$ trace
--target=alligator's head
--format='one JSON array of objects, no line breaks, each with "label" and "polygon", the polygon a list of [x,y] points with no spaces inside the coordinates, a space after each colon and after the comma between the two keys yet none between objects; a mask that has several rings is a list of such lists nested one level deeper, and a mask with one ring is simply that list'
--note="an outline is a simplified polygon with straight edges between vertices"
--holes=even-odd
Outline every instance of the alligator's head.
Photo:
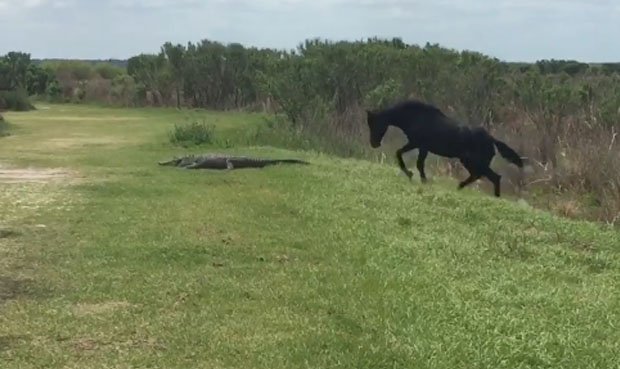
[{"label": "alligator's head", "polygon": [[160,162],[157,164],[164,166],[176,166],[181,162],[182,158],[176,158],[176,157],[172,159],[167,161]]}]

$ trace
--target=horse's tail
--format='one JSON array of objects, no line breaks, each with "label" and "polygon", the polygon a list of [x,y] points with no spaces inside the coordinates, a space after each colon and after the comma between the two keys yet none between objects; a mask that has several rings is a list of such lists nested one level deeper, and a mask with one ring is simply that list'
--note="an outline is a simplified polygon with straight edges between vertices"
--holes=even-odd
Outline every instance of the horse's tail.
[{"label": "horse's tail", "polygon": [[519,154],[503,142],[497,139],[493,138],[494,145],[495,145],[502,157],[506,158],[509,161],[521,168],[523,167],[523,161]]}]

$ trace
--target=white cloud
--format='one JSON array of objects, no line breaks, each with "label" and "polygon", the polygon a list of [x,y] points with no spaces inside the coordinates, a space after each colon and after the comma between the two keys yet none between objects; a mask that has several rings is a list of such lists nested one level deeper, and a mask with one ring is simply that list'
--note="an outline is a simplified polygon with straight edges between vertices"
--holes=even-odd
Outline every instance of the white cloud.
[{"label": "white cloud", "polygon": [[0,0],[0,9],[10,9],[31,8],[35,8],[44,5],[49,1],[45,0]]},{"label": "white cloud", "polygon": [[195,7],[207,3],[199,0],[111,0],[107,2],[113,7],[120,8],[138,8],[147,9],[178,8]]},{"label": "white cloud", "polygon": [[21,2],[25,7],[29,8],[33,8],[41,6],[47,3],[49,1],[45,0],[25,0]]},{"label": "white cloud", "polygon": [[47,0],[0,0],[0,19],[14,17],[20,15],[24,15],[43,7],[44,7],[51,2]]},{"label": "white cloud", "polygon": [[55,8],[68,8],[74,6],[75,6],[75,0],[54,0],[52,3],[52,7]]}]

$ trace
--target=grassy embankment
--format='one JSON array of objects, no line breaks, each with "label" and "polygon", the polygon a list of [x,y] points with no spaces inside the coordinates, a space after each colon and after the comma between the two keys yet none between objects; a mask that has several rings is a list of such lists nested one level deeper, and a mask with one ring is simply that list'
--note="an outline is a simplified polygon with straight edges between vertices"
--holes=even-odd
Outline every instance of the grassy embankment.
[{"label": "grassy embankment", "polygon": [[[0,368],[99,368],[103,367],[204,368],[293,368],[297,367],[396,368],[616,368],[620,354],[620,278],[619,233],[599,225],[563,219],[470,189],[456,192],[454,180],[436,180],[428,186],[407,182],[394,166],[263,147],[238,147],[218,150],[256,155],[303,158],[313,163],[309,166],[285,166],[227,172],[184,171],[156,166],[157,161],[185,151],[168,144],[167,131],[185,115],[172,109],[112,109],[63,105],[26,113],[6,113],[14,128],[11,136],[0,139],[0,160],[5,170],[31,167],[18,178],[0,184]],[[242,126],[260,123],[259,115],[194,112],[217,125],[217,135],[224,138]],[[64,173],[37,172],[37,168],[60,168]],[[41,183],[26,182],[38,175]]]}]

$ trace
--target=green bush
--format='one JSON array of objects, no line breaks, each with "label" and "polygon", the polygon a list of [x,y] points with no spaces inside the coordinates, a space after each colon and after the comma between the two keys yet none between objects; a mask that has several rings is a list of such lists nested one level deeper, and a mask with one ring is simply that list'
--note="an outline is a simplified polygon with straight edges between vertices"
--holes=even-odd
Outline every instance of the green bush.
[{"label": "green bush", "polygon": [[179,125],[175,124],[174,128],[170,133],[170,142],[176,145],[188,146],[193,144],[194,145],[211,144],[214,140],[214,126],[206,124],[205,122],[200,123],[195,121]]},{"label": "green bush", "polygon": [[[244,140],[239,143],[247,145],[260,145],[271,146],[295,150],[318,151],[341,157],[355,157],[372,159],[375,153],[362,143],[359,132],[353,132],[345,130],[339,131],[335,125],[330,123],[313,125],[297,126],[292,125],[283,114],[272,118],[266,118],[264,122],[243,134],[240,133],[241,139],[234,138],[234,141]],[[351,120],[351,118],[343,117],[343,119]]]},{"label": "green bush", "polygon": [[54,80],[47,86],[46,90],[46,94],[49,101],[54,102],[58,102],[62,101],[62,89],[58,81]]},{"label": "green bush", "polygon": [[103,79],[112,80],[121,75],[125,72],[123,68],[114,65],[106,62],[102,62],[97,64],[96,64],[94,68],[96,73]]},{"label": "green bush", "polygon": [[8,128],[9,130],[9,126],[8,122],[6,122],[2,116],[1,114],[0,117],[0,137],[4,137],[9,135]]},{"label": "green bush", "polygon": [[393,79],[388,79],[371,90],[367,93],[364,102],[366,106],[373,107],[379,109],[387,108],[391,104],[398,102],[399,98],[405,95],[400,84]]},{"label": "green bush", "polygon": [[27,93],[22,89],[11,91],[0,91],[0,110],[5,110],[24,111],[33,110],[34,106],[30,102]]},{"label": "green bush", "polygon": [[135,102],[137,94],[137,87],[135,82],[133,78],[126,74],[118,74],[112,81],[111,97],[115,103],[124,106],[132,106]]}]

